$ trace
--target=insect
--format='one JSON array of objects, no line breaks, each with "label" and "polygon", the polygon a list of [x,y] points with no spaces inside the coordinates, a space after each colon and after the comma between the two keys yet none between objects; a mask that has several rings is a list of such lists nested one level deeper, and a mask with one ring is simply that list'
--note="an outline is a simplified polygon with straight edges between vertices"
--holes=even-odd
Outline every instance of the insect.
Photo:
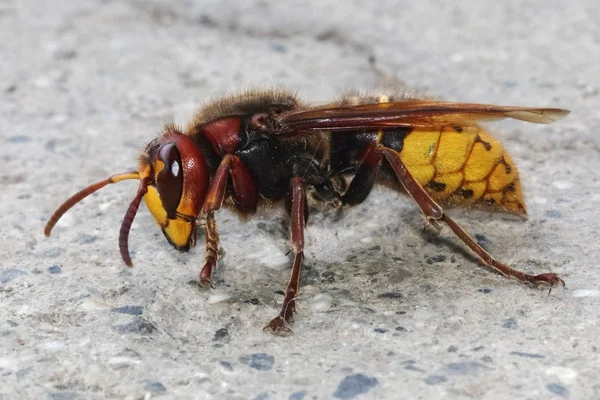
[{"label": "insect", "polygon": [[191,123],[183,130],[169,124],[140,154],[138,169],[117,174],[87,187],[64,202],[47,222],[44,235],[49,236],[57,221],[74,205],[106,185],[132,179],[140,180],[139,188],[124,217],[119,234],[120,253],[127,266],[132,266],[128,245],[129,232],[142,198],[170,244],[178,250],[187,251],[195,245],[199,220],[205,220],[205,262],[197,279],[201,286],[212,285],[212,277],[219,260],[219,240],[215,215],[224,205],[245,217],[253,215],[260,207],[270,204],[282,204],[290,218],[291,247],[294,255],[291,272],[280,313],[265,326],[265,330],[280,334],[288,333],[295,312],[305,240],[304,230],[308,219],[309,204],[318,203],[339,207],[354,206],[364,201],[376,184],[383,184],[409,196],[424,215],[426,223],[438,227],[444,223],[488,267],[504,276],[534,286],[552,287],[565,282],[555,273],[530,275],[512,268],[494,258],[445,212],[443,206],[483,206],[491,210],[526,215],[517,167],[501,145],[478,122],[508,118],[543,124],[551,123],[568,114],[567,110],[447,102],[424,98],[417,98],[405,93],[393,96],[346,95],[327,105],[313,106],[303,102],[294,93],[283,90],[247,91],[212,102],[201,108]]}]

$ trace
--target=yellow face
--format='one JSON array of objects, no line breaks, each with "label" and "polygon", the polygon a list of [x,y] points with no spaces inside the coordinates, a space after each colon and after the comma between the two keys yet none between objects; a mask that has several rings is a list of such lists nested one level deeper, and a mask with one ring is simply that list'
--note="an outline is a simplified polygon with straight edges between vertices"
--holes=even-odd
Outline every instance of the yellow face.
[{"label": "yellow face", "polygon": [[191,237],[195,230],[195,223],[179,218],[171,219],[167,218],[167,214],[164,208],[157,190],[154,186],[149,186],[147,194],[143,197],[146,205],[158,224],[161,228],[165,236],[171,244],[179,250],[188,250],[191,244]]},{"label": "yellow face", "polygon": [[139,164],[140,178],[149,177],[152,182],[148,185],[144,200],[149,210],[162,230],[168,241],[177,249],[181,251],[186,251],[195,244],[196,230],[196,219],[203,201],[208,180],[208,176],[203,175],[204,168],[198,168],[203,165],[202,161],[183,135],[166,137],[171,140],[166,140],[158,145],[149,146],[149,156]]}]

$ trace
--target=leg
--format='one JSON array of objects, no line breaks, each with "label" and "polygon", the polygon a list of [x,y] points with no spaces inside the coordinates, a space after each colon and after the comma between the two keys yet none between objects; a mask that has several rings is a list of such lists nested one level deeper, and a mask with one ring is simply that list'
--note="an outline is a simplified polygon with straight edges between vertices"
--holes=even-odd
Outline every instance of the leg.
[{"label": "leg", "polygon": [[253,179],[248,170],[241,160],[236,155],[226,154],[223,158],[213,178],[201,213],[204,214],[217,211],[221,208],[226,192],[229,177],[231,176],[233,187],[233,199],[236,209],[245,214],[250,214],[256,211],[258,200],[258,190]]},{"label": "leg", "polygon": [[304,238],[306,195],[302,178],[297,177],[292,179],[290,183],[291,187],[292,206],[291,207],[291,234],[292,248],[295,255],[291,275],[286,288],[281,312],[265,326],[264,330],[277,334],[286,335],[292,332],[288,326],[293,320],[293,315],[295,311],[295,298],[299,292],[299,285],[304,243]]},{"label": "leg", "polygon": [[205,256],[205,263],[199,275],[198,284],[203,287],[207,284],[212,288],[212,276],[213,272],[216,268],[219,258],[219,237],[213,212],[211,212],[206,215],[205,232],[206,245]]},{"label": "leg", "polygon": [[343,205],[354,205],[362,203],[367,197],[372,190],[376,179],[378,175],[382,160],[382,155],[376,144],[368,150],[366,155],[353,178],[348,188],[341,199]]},{"label": "leg", "polygon": [[245,213],[251,212],[256,209],[256,204],[258,200],[258,193],[253,181],[248,171],[241,161],[235,155],[227,154],[223,158],[218,168],[212,181],[204,204],[202,208],[201,214],[206,215],[205,235],[206,239],[206,250],[205,263],[199,275],[198,282],[200,286],[209,285],[212,287],[212,275],[218,263],[219,245],[219,238],[213,214],[221,208],[225,197],[229,176],[232,177],[234,189],[234,201],[238,210]]},{"label": "leg", "polygon": [[202,209],[201,214],[206,215],[205,232],[206,245],[205,256],[205,262],[198,279],[198,283],[201,287],[207,284],[212,287],[212,275],[218,263],[219,242],[219,238],[213,213],[221,208],[225,195],[232,159],[232,155],[225,155],[212,181]]},{"label": "leg", "polygon": [[513,277],[523,283],[530,284],[537,286],[549,286],[550,288],[561,283],[564,287],[564,281],[558,275],[551,273],[547,273],[536,275],[530,275],[514,269],[496,260],[484,249],[466,233],[463,228],[443,212],[443,210],[426,192],[415,180],[409,172],[396,152],[390,148],[381,147],[381,151],[390,164],[405,190],[413,199],[425,215],[426,220],[434,224],[437,222],[444,222],[464,244],[468,246],[481,260],[483,264],[496,271],[507,278]]},{"label": "leg", "polygon": [[220,210],[224,199],[231,167],[233,160],[233,156],[227,153],[222,160],[212,180],[204,203],[201,212],[203,215]]}]

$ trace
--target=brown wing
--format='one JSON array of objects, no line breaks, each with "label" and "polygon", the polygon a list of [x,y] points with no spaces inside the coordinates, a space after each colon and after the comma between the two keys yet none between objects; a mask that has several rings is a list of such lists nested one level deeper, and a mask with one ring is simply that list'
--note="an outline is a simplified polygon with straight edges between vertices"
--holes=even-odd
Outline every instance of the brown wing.
[{"label": "brown wing", "polygon": [[278,119],[278,134],[291,136],[301,132],[316,130],[327,130],[334,131],[391,127],[411,127],[439,125],[441,123],[455,123],[461,125],[467,125],[482,121],[487,121],[510,118],[541,124],[549,124],[567,115],[570,111],[556,108],[537,108],[448,102],[425,100],[414,101],[381,103],[345,107],[327,108],[320,108],[283,114]]}]

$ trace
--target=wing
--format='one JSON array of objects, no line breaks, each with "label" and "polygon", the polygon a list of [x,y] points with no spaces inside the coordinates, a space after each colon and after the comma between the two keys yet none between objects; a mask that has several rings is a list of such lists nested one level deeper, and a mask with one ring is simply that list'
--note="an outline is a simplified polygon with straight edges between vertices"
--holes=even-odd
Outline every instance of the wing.
[{"label": "wing", "polygon": [[277,118],[277,134],[291,136],[301,132],[321,130],[339,131],[361,129],[393,127],[424,127],[442,124],[472,125],[477,122],[510,118],[534,123],[547,124],[552,123],[567,115],[571,111],[555,108],[537,108],[510,106],[498,106],[482,104],[447,102],[427,100],[382,103],[330,108],[326,107],[287,113]]}]

